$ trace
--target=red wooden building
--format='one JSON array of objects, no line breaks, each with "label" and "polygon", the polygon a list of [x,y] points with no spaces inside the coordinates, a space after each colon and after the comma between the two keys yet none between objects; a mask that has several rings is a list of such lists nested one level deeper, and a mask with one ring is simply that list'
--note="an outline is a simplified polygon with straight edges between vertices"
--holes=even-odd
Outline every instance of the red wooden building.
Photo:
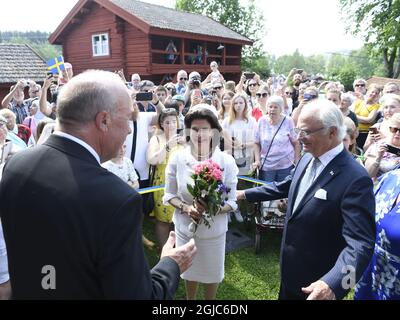
[{"label": "red wooden building", "polygon": [[[180,11],[160,6],[133,0],[80,0],[53,33],[49,38],[50,43],[62,45],[64,59],[73,65],[74,73],[79,73],[87,69],[100,69],[113,71],[123,69],[127,78],[134,73],[139,73],[141,77],[159,83],[169,75],[174,76],[181,69],[191,72],[195,70],[204,75],[210,72],[209,63],[215,59],[220,65],[220,71],[226,79],[238,80],[241,72],[240,67],[242,47],[246,45],[252,45],[252,41],[215,21],[205,16]],[[170,51],[166,50],[171,41],[177,51]]]}]

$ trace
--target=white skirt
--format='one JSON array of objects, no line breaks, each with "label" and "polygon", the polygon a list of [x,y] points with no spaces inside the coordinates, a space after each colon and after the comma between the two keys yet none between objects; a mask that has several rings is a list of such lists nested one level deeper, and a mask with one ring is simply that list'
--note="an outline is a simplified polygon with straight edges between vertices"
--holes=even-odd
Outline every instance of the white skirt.
[{"label": "white skirt", "polygon": [[[195,243],[197,248],[197,252],[194,258],[192,266],[188,270],[181,274],[181,278],[185,280],[209,284],[222,282],[224,275],[225,247],[226,237],[226,232],[216,238],[200,239],[194,236]],[[176,246],[179,247],[190,241],[191,238],[181,233],[177,230],[175,230],[176,234]]]}]

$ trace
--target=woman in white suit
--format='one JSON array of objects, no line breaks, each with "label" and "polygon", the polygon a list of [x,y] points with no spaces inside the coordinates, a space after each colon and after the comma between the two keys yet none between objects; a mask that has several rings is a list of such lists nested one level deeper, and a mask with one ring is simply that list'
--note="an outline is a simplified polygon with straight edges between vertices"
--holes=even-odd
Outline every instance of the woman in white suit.
[{"label": "woman in white suit", "polygon": [[[172,205],[175,209],[173,217],[177,239],[176,246],[181,246],[194,237],[197,248],[197,254],[191,267],[180,276],[185,280],[188,299],[196,299],[198,284],[203,282],[205,299],[215,299],[219,283],[224,279],[225,242],[227,227],[227,213],[237,208],[235,196],[238,170],[235,161],[232,156],[222,152],[218,147],[220,133],[222,129],[218,121],[217,113],[212,111],[208,105],[199,105],[185,116],[185,125],[189,142],[187,147],[171,155],[166,171],[166,185],[164,199],[164,203]],[[223,168],[222,181],[230,190],[224,205],[220,209],[219,213],[214,217],[209,229],[200,219],[203,213],[207,211],[207,204],[202,201],[194,201],[187,188],[188,184],[194,185],[191,176],[194,172],[193,167],[209,158]],[[195,233],[188,227],[193,220],[200,222]]]}]

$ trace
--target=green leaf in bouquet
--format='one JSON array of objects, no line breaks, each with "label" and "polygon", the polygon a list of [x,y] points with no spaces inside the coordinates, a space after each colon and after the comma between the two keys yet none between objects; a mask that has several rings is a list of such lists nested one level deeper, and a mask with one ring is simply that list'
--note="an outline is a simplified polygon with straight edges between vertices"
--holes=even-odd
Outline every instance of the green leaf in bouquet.
[{"label": "green leaf in bouquet", "polygon": [[187,184],[187,188],[189,193],[193,196],[194,196],[194,188],[189,184]]}]

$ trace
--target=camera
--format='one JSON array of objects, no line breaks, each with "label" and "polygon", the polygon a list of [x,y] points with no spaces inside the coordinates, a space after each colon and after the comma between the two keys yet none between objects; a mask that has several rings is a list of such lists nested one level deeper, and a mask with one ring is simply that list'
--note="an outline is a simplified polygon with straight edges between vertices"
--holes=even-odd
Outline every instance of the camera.
[{"label": "camera", "polygon": [[400,148],[395,147],[391,145],[387,144],[386,146],[387,148],[387,152],[394,154],[397,156],[400,156]]},{"label": "camera", "polygon": [[370,133],[371,131],[371,134],[378,134],[378,129],[375,127],[370,127],[369,130]]},{"label": "camera", "polygon": [[200,79],[196,76],[192,77],[189,81],[189,84],[193,86],[194,87],[200,87],[201,83],[201,79]]},{"label": "camera", "polygon": [[254,78],[255,74],[254,72],[244,72],[243,74],[246,78],[246,80],[249,80]]},{"label": "camera", "polygon": [[152,101],[153,99],[153,93],[151,92],[140,92],[136,94],[136,101]]}]

